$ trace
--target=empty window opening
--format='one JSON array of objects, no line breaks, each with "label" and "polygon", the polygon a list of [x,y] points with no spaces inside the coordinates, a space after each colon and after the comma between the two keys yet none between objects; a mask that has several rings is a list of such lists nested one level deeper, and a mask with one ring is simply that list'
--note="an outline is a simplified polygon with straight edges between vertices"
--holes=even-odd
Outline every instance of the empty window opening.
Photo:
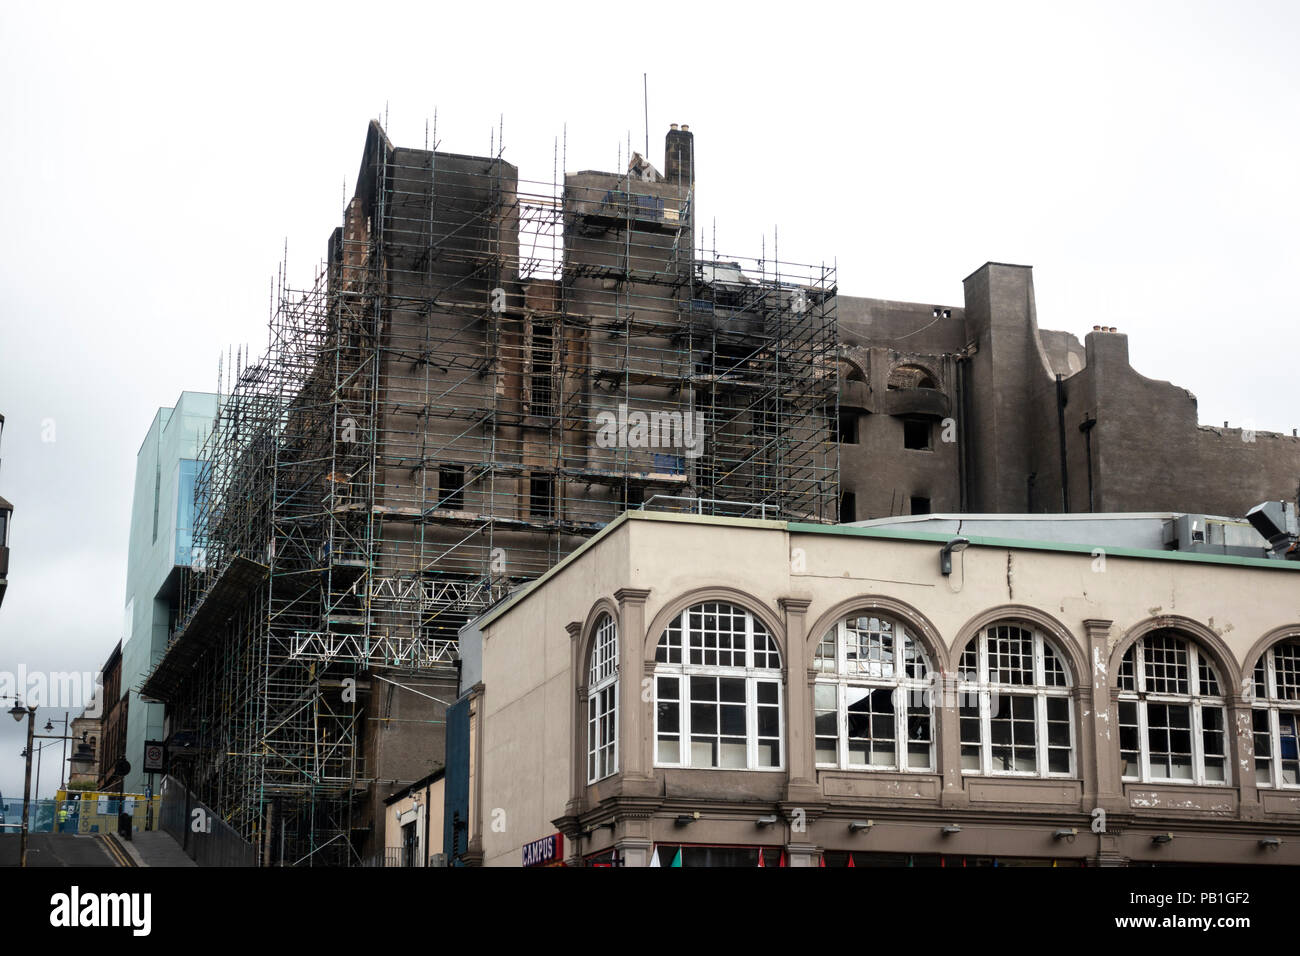
[{"label": "empty window opening", "polygon": [[857,520],[856,513],[856,495],[852,492],[842,492],[840,499],[839,521],[842,523],[852,522]]},{"label": "empty window opening", "polygon": [[464,491],[465,469],[460,465],[445,465],[439,468],[439,483],[438,487],[439,501],[439,507],[447,509],[461,509],[465,508]]},{"label": "empty window opening", "polygon": [[838,415],[837,433],[839,444],[857,444],[859,440],[858,433],[859,410],[854,408],[840,408]]},{"label": "empty window opening", "polygon": [[904,449],[919,450],[931,450],[931,424],[928,420],[918,419],[908,419],[903,421],[904,431]]},{"label": "empty window opening", "polygon": [[533,415],[552,417],[555,413],[554,406],[553,374],[554,370],[554,331],[552,327],[543,325],[534,325],[532,330],[530,410]]},{"label": "empty window opening", "polygon": [[554,514],[554,478],[550,475],[533,475],[530,479],[530,514],[534,517],[550,519]]},{"label": "empty window opening", "polygon": [[931,499],[927,497],[917,496],[910,497],[910,513],[913,515],[925,515],[931,513]]}]

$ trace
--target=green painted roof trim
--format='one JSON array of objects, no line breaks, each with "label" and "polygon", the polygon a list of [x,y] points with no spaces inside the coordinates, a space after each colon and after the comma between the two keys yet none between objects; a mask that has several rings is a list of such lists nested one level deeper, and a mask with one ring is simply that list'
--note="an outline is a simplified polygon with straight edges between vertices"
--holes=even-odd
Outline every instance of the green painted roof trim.
[{"label": "green painted roof trim", "polygon": [[[972,546],[1085,554],[1090,555],[1100,550],[1108,557],[1123,557],[1264,568],[1272,570],[1300,571],[1300,562],[1238,556],[1093,545],[962,535],[967,538]],[[923,532],[883,527],[857,527],[788,522],[787,529],[792,533],[830,534],[877,538],[944,543],[957,535],[949,533]]]},{"label": "green painted roof trim", "polygon": [[[819,534],[946,544],[955,534],[927,532],[888,527],[857,527],[669,512],[628,511],[622,514],[520,592],[489,611],[478,621],[481,629],[518,604],[539,586],[559,573],[597,543],[628,521],[656,521],[727,526],[805,534]],[[1261,568],[1271,570],[1300,571],[1300,562],[1237,556],[1074,544],[964,535],[973,547],[1042,551],[1091,555],[1100,549],[1106,556]]]}]

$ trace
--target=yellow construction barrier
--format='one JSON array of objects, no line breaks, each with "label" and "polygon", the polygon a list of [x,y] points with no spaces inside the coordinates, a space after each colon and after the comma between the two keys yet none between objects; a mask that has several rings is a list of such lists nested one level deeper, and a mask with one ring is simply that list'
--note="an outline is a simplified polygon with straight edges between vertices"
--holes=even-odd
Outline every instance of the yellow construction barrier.
[{"label": "yellow construction barrier", "polygon": [[133,830],[158,829],[162,797],[154,795],[151,815],[146,797],[142,794],[95,791],[59,790],[56,794],[55,821],[54,825],[56,832],[97,833],[116,833],[118,828],[119,802],[125,802],[125,812],[131,813]]}]

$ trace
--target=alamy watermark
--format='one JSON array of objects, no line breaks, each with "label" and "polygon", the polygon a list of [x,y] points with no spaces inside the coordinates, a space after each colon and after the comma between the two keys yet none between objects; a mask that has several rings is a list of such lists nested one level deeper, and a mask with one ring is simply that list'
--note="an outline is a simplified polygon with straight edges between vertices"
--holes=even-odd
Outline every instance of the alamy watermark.
[{"label": "alamy watermark", "polygon": [[704,416],[702,412],[688,413],[680,411],[630,411],[625,403],[620,403],[616,410],[603,410],[596,415],[597,428],[596,445],[601,448],[640,448],[673,449],[692,459],[700,457],[704,451]]},{"label": "alamy watermark", "polygon": [[85,716],[93,718],[101,716],[102,706],[101,679],[95,672],[62,672],[28,671],[25,665],[20,665],[17,671],[0,671],[0,699],[19,698],[27,707],[55,707],[69,709],[86,708]]}]

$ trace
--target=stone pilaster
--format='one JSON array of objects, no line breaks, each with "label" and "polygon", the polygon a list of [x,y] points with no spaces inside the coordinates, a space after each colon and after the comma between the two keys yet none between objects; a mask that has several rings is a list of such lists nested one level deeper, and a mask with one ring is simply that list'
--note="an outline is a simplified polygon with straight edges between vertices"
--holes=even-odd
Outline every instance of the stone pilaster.
[{"label": "stone pilaster", "polygon": [[1086,632],[1085,651],[1088,673],[1079,676],[1078,685],[1082,692],[1077,699],[1084,712],[1080,725],[1081,737],[1078,758],[1079,771],[1083,780],[1083,794],[1088,812],[1098,805],[1111,810],[1125,807],[1119,763],[1119,738],[1118,709],[1112,697],[1109,668],[1111,619],[1087,619],[1083,623]]},{"label": "stone pilaster", "polygon": [[620,772],[623,776],[625,792],[638,781],[648,780],[650,776],[647,757],[650,752],[651,704],[645,701],[642,694],[644,641],[646,628],[645,605],[650,589],[621,588],[613,595],[619,606],[619,749]]},{"label": "stone pilaster", "polygon": [[785,711],[786,733],[786,763],[788,775],[787,801],[795,803],[820,800],[821,793],[816,780],[812,707],[807,646],[807,611],[812,601],[805,598],[788,596],[780,598],[778,602],[783,612],[786,641],[785,656],[786,688]]}]

